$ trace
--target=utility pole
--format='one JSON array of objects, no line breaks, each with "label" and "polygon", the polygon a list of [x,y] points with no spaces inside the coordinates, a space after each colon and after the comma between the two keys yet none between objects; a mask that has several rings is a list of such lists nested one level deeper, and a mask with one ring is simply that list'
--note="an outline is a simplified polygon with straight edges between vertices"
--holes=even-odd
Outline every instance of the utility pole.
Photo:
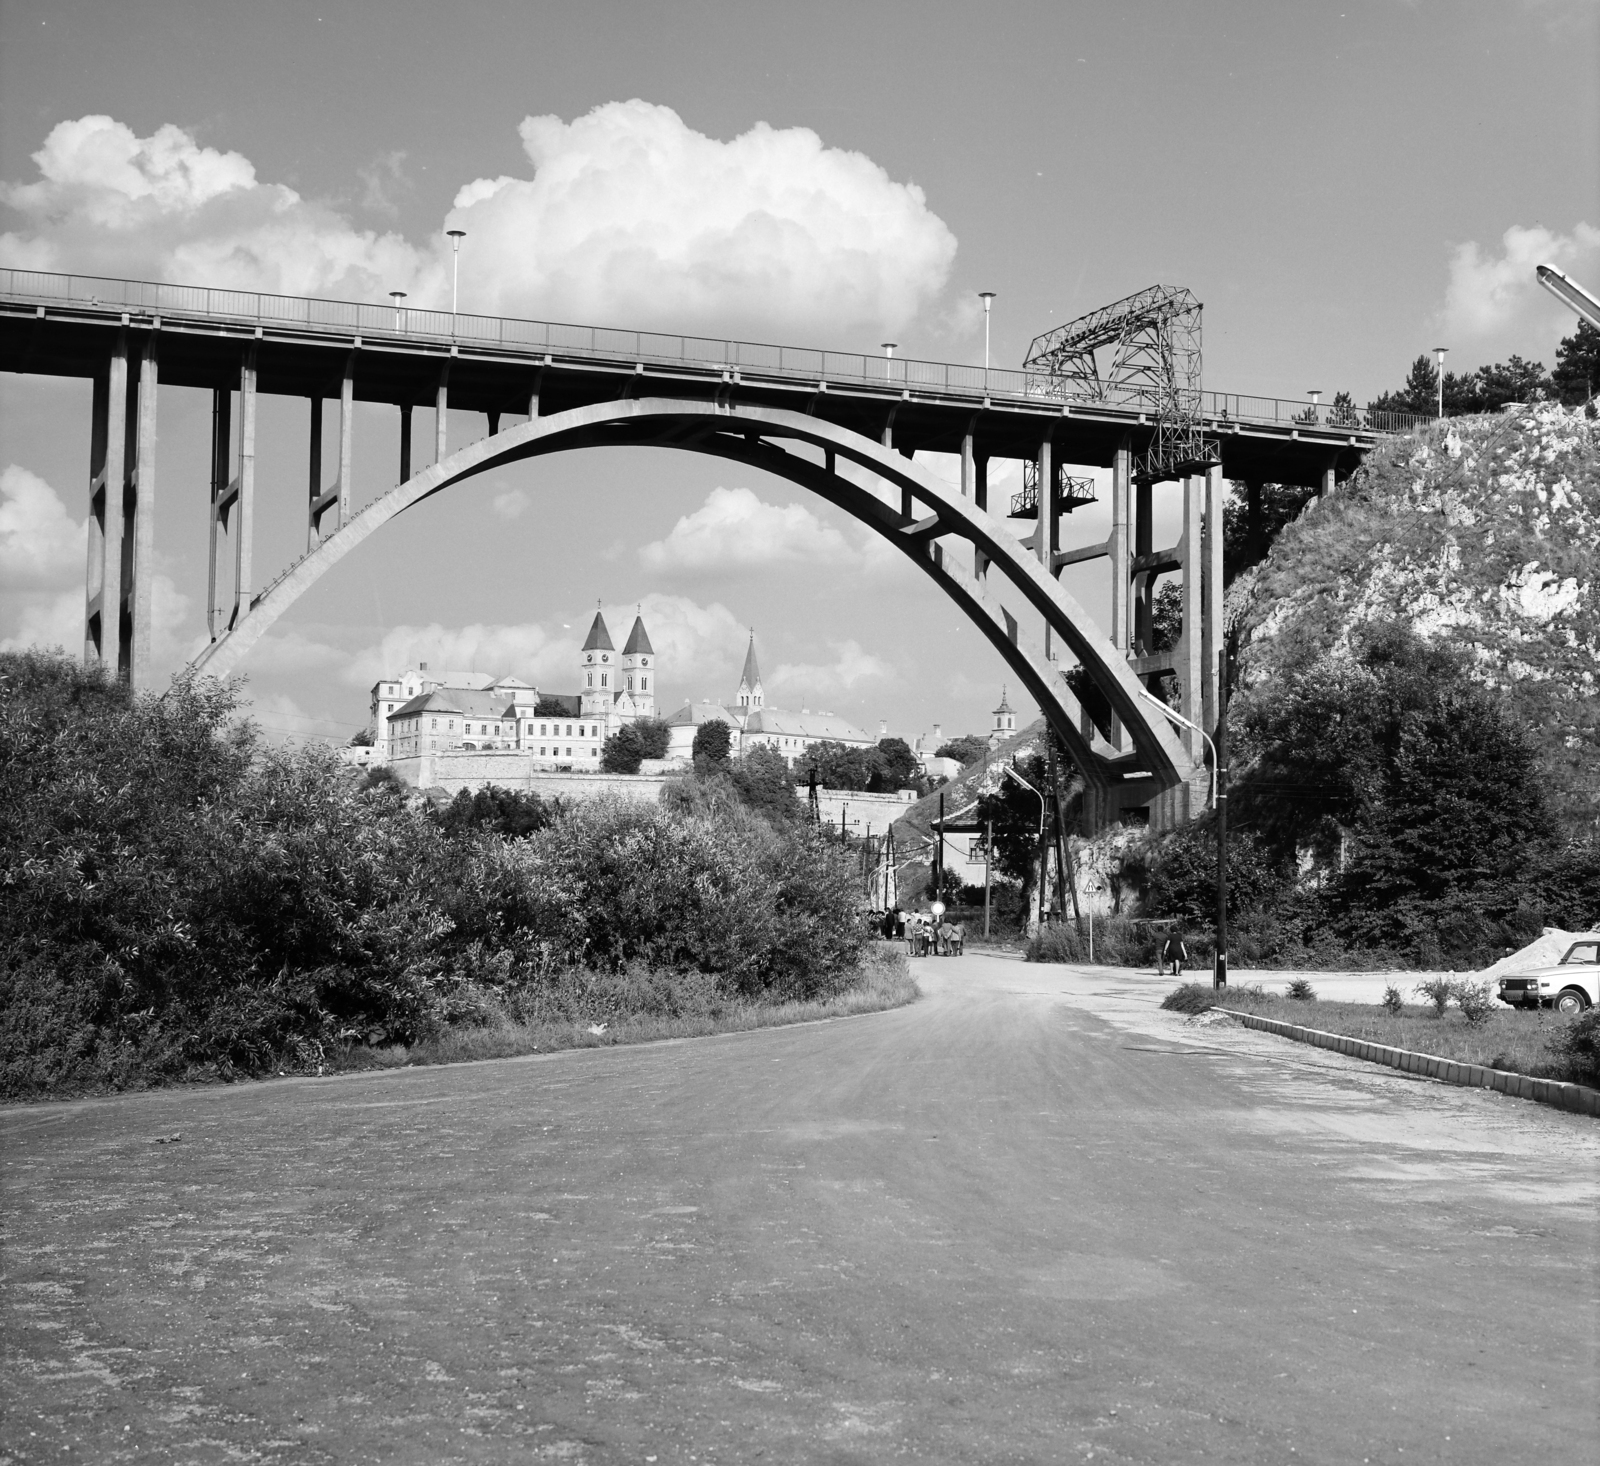
[{"label": "utility pole", "polygon": [[985,843],[984,923],[984,936],[987,940],[990,936],[991,894],[991,873],[993,830],[993,821],[986,821]]},{"label": "utility pole", "polygon": [[944,794],[940,792],[938,802],[938,816],[937,839],[935,859],[934,901],[943,902],[944,887],[943,872],[944,835]]},{"label": "utility pole", "polygon": [[1226,713],[1228,696],[1227,679],[1227,653],[1225,648],[1218,651],[1217,716],[1214,756],[1216,764],[1215,808],[1217,837],[1216,944],[1213,989],[1226,989],[1228,981],[1227,926],[1228,883],[1227,850],[1227,794],[1228,786]]}]

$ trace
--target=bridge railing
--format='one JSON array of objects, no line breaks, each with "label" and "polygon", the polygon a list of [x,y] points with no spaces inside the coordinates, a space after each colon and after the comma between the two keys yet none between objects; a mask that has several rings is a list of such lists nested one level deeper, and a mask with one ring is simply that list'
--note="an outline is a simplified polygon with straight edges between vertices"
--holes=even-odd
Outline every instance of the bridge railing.
[{"label": "bridge railing", "polygon": [[[576,357],[757,374],[774,378],[868,386],[982,398],[1037,399],[1156,412],[1160,406],[1147,392],[1111,387],[1096,398],[1068,390],[1065,379],[1034,372],[703,337],[628,330],[234,290],[0,267],[0,298],[41,305],[72,304],[155,316],[186,317],[389,339],[412,340]],[[1225,393],[1202,393],[1203,416],[1221,422],[1288,424],[1367,433],[1402,432],[1431,420],[1427,417]]]}]

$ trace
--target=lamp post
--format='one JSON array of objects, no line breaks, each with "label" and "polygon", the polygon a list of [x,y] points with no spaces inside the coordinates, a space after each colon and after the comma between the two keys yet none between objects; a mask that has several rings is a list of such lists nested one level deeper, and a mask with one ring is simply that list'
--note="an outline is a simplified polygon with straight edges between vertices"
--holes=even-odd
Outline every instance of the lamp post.
[{"label": "lamp post", "polygon": [[1443,360],[1449,348],[1437,345],[1433,350],[1436,357],[1436,369],[1438,401],[1437,417],[1442,420],[1443,415],[1443,387],[1444,383]]},{"label": "lamp post", "polygon": [[1198,734],[1212,750],[1213,767],[1210,794],[1207,802],[1215,806],[1217,795],[1217,771],[1218,767],[1216,746],[1208,735],[1197,725],[1176,712],[1146,689],[1140,688],[1140,696],[1153,705],[1171,721]]},{"label": "lamp post", "polygon": [[990,365],[990,323],[992,302],[996,295],[994,291],[981,291],[978,296],[983,301],[985,333],[985,353],[984,366],[987,373]]},{"label": "lamp post", "polygon": [[[1005,764],[1002,768],[1002,775],[1008,775],[1025,788],[1034,793],[1039,800],[1040,806],[1039,822],[1036,843],[1040,851],[1040,872],[1038,886],[1035,895],[1035,911],[1042,911],[1044,882],[1046,873],[1045,854],[1043,843],[1043,833],[1045,818],[1045,801],[1042,793],[1018,773],[1013,765]],[[1032,924],[1036,930],[1040,922],[1037,915]]]},{"label": "lamp post", "polygon": [[401,303],[406,297],[406,291],[394,290],[388,293],[394,302],[395,314],[395,327],[397,331],[403,329],[403,310]]},{"label": "lamp post", "polygon": [[465,231],[459,228],[454,228],[446,231],[447,236],[451,239],[453,251],[452,292],[452,315],[457,314],[458,302],[459,260],[460,243],[465,236]]},{"label": "lamp post", "polygon": [[1319,411],[1319,401],[1322,389],[1307,389],[1311,404],[1312,419],[1313,423],[1320,422]]}]

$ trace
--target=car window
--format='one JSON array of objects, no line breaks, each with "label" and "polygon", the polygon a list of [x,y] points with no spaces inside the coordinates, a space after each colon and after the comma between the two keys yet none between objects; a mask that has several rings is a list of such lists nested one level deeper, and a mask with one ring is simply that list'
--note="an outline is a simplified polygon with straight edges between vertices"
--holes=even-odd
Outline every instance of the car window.
[{"label": "car window", "polygon": [[1562,965],[1579,963],[1592,964],[1600,964],[1600,943],[1586,942],[1573,945],[1562,960]]}]

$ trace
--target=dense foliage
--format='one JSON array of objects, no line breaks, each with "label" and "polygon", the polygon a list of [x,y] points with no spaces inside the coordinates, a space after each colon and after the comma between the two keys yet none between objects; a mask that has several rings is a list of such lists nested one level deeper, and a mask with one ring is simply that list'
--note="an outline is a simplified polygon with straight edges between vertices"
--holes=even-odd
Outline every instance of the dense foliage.
[{"label": "dense foliage", "polygon": [[502,790],[460,797],[438,812],[383,773],[363,778],[323,749],[269,749],[236,717],[233,692],[208,680],[180,680],[163,696],[140,695],[56,657],[0,654],[0,1091],[17,1094],[190,1075],[254,1072],[353,1043],[407,1040],[484,1017],[497,1000],[556,982],[578,968],[704,973],[732,996],[824,997],[846,983],[858,949],[854,867],[802,826],[765,820],[739,804],[687,813],[662,806],[599,802],[570,811]]},{"label": "dense foliage", "polygon": [[908,787],[924,793],[927,784],[919,761],[903,738],[887,736],[872,747],[862,748],[831,740],[821,740],[810,745],[796,761],[796,777],[805,782],[814,771],[819,786],[831,789],[876,792],[894,792]]},{"label": "dense foliage", "polygon": [[[1581,320],[1575,332],[1558,343],[1555,371],[1547,372],[1541,362],[1529,362],[1514,354],[1509,360],[1460,373],[1446,370],[1443,380],[1443,407],[1446,417],[1494,412],[1509,404],[1551,400],[1574,406],[1587,404],[1600,394],[1600,330]],[[1432,415],[1438,411],[1440,381],[1435,361],[1426,353],[1415,358],[1402,388],[1381,395],[1368,405],[1373,409]]]},{"label": "dense foliage", "polygon": [[985,757],[989,750],[989,740],[985,735],[971,734],[945,741],[935,751],[935,758],[952,758],[964,767],[976,762]]}]

